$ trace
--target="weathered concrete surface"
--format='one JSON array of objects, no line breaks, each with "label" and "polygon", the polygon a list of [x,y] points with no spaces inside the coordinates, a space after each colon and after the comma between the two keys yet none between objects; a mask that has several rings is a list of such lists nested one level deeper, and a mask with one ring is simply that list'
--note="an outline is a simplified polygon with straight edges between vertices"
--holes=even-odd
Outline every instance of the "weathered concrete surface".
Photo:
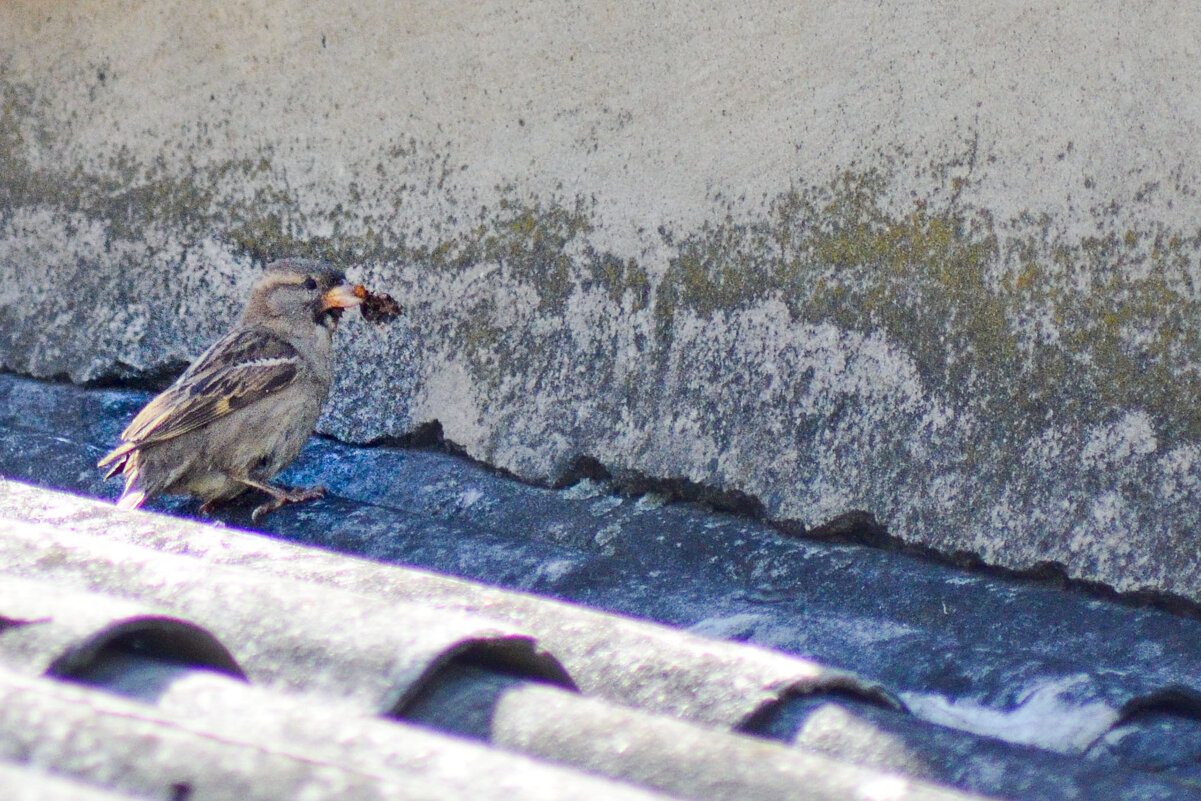
[{"label": "weathered concrete surface", "polygon": [[412,308],[404,322],[382,330],[352,320],[343,339],[348,361],[322,430],[356,442],[406,434],[433,420],[471,455],[531,480],[553,482],[593,459],[619,478],[683,480],[735,497],[754,497],[770,517],[813,525],[851,508],[871,511],[902,540],[1019,569],[1057,564],[1073,577],[1201,599],[1201,565],[1193,535],[1201,521],[1201,340],[1199,336],[1201,104],[1192,80],[1201,43],[1201,9],[1180,1],[1128,16],[1097,2],[897,7],[838,1],[819,8],[769,1],[735,6],[528,4],[243,4],[9,3],[0,8],[0,365],[24,373],[103,381],[179,368],[225,325],[261,259],[293,252],[359,265],[356,276]]}]

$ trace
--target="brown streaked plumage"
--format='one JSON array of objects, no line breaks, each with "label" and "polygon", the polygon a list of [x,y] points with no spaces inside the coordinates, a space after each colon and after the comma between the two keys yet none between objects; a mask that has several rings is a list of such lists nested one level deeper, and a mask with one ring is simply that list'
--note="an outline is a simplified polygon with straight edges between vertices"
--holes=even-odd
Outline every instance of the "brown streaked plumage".
[{"label": "brown streaked plumage", "polygon": [[271,478],[295,459],[314,428],[332,383],[331,335],[343,310],[363,302],[341,273],[325,263],[291,258],[271,264],[253,288],[237,325],[196,360],[172,385],[148,403],[121,434],[122,443],[100,461],[98,467],[109,467],[106,478],[122,473],[126,485],[117,506],[134,509],[156,494],[193,494],[205,500],[202,512],[253,487],[268,494],[272,499],[254,510],[254,518],[290,503],[322,497],[324,488],[287,490],[269,484]]}]

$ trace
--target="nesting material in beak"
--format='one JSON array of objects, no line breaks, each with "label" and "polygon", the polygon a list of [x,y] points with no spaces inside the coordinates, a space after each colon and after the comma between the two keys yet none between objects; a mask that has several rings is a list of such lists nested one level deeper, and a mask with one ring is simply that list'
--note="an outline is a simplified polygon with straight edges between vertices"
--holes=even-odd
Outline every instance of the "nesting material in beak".
[{"label": "nesting material in beak", "polygon": [[372,293],[363,286],[359,285],[354,287],[354,294],[362,299],[360,311],[364,319],[377,324],[395,319],[402,313],[402,307],[391,296],[384,293]]}]

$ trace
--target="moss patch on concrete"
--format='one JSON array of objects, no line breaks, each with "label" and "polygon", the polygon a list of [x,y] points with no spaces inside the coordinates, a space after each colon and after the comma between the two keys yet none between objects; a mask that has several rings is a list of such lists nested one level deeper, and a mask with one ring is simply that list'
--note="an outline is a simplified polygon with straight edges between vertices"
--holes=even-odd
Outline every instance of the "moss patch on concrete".
[{"label": "moss patch on concrete", "polygon": [[1048,242],[1039,222],[1017,221],[1000,228],[986,212],[951,203],[939,209],[918,202],[907,215],[890,214],[884,207],[885,176],[873,171],[845,174],[827,186],[796,189],[775,199],[764,219],[749,223],[725,220],[684,239],[654,295],[658,335],[668,346],[674,318],[683,308],[706,319],[717,311],[736,312],[773,297],[784,302],[797,322],[832,322],[847,329],[883,332],[912,355],[928,388],[954,400],[958,406],[998,422],[998,437],[1026,437],[1055,419],[1087,424],[1104,421],[1114,408],[1139,407],[1151,414],[1161,430],[1192,438],[1201,437],[1201,408],[1195,403],[1201,366],[1201,307],[1194,289],[1201,234],[1129,231],[1076,242]]}]

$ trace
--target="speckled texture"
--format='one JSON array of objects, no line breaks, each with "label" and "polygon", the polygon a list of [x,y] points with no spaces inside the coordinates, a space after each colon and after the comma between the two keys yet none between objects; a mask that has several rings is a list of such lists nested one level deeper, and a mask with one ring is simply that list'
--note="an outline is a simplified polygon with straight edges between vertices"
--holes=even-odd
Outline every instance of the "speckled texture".
[{"label": "speckled texture", "polygon": [[412,434],[433,421],[469,455],[535,482],[558,483],[597,463],[631,485],[663,480],[757,503],[770,518],[810,527],[851,509],[869,510],[901,541],[1020,570],[1050,568],[1127,592],[1150,590],[1201,600],[1201,568],[1191,536],[1201,521],[1201,381],[1198,97],[1191,90],[1201,11],[1179,2],[1128,19],[1093,2],[972,9],[946,1],[903,10],[836,2],[819,10],[769,0],[739,7],[601,8],[558,2],[414,6],[400,14],[389,4],[133,5],[97,0],[67,9],[15,2],[0,10],[0,366],[23,373],[96,382],[170,374],[224,329],[260,262],[285,253],[330,258],[410,310],[389,327],[347,319],[341,342],[346,360],[321,430],[357,443]]},{"label": "speckled texture", "polygon": [[[169,609],[192,605],[202,629],[214,632],[218,641],[235,641],[244,646],[226,663],[241,666],[253,681],[294,691],[317,692],[343,699],[375,714],[390,712],[415,692],[442,661],[471,645],[496,648],[510,642],[516,671],[528,668],[530,673],[569,683],[553,658],[532,648],[532,640],[489,621],[456,614],[438,614],[418,605],[376,604],[353,593],[332,593],[316,601],[268,586],[267,578],[220,572],[209,566],[194,572],[188,564],[170,561],[156,566],[136,563],[130,551],[118,566],[111,563],[106,567],[128,572],[113,582],[128,596],[156,602]],[[73,563],[70,554],[88,550],[83,543],[59,549],[53,546],[24,562],[32,553],[21,546],[35,544],[6,539],[2,557],[5,576],[35,575],[37,563],[55,562],[65,569],[51,579],[66,586],[75,580],[94,588],[106,587],[100,560],[89,569]],[[52,650],[55,635],[62,641],[72,632],[50,630],[38,641],[36,632],[14,644],[13,649],[37,653]],[[205,599],[194,582],[201,576],[214,587]],[[218,611],[200,611],[207,601]],[[316,618],[327,613],[332,616],[323,623]]]}]

